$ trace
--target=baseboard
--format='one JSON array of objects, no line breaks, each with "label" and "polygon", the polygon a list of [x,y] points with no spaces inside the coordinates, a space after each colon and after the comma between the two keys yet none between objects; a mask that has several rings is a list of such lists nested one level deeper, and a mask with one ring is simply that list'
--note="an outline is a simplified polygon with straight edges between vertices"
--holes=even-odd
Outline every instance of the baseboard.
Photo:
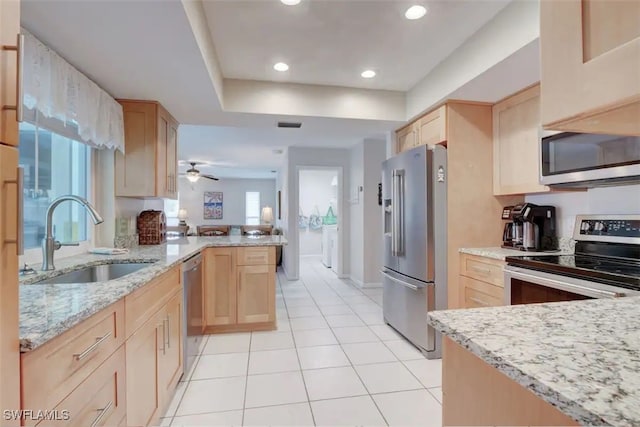
[{"label": "baseboard", "polygon": [[349,275],[349,279],[356,284],[359,288],[364,289],[378,288],[382,288],[382,283],[376,282],[364,282]]}]

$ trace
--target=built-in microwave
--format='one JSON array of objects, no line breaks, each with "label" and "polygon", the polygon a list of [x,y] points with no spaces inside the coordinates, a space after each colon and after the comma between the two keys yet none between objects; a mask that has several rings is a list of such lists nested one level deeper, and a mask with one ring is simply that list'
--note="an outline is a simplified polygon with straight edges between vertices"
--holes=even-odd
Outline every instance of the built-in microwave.
[{"label": "built-in microwave", "polygon": [[557,133],[542,133],[540,147],[540,184],[561,187],[588,187],[640,183],[640,137],[599,134],[587,134],[567,132]]}]

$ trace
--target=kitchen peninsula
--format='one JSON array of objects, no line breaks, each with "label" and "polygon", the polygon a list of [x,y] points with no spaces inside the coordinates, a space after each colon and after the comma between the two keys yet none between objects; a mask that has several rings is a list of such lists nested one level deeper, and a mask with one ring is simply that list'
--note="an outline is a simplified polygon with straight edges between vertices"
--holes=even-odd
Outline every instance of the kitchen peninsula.
[{"label": "kitchen peninsula", "polygon": [[443,362],[443,424],[449,425],[640,425],[640,385],[637,374],[640,369],[640,327],[637,323],[639,297],[601,299],[555,303],[521,305],[463,310],[438,311],[428,314],[431,325],[445,335]]},{"label": "kitchen peninsula", "polygon": [[[177,266],[184,260],[200,252],[205,252],[209,248],[264,248],[287,245],[287,240],[282,236],[270,235],[257,237],[239,236],[213,237],[188,237],[174,240],[162,245],[140,246],[123,255],[99,255],[89,254],[56,260],[57,269],[52,271],[39,271],[39,265],[32,265],[37,274],[20,277],[20,340],[22,352],[31,351],[104,308],[147,284],[155,278]],[[103,264],[104,263],[150,263],[148,267],[118,279],[104,282],[69,284],[38,284],[43,280],[86,267]],[[208,279],[205,274],[205,292]]]}]

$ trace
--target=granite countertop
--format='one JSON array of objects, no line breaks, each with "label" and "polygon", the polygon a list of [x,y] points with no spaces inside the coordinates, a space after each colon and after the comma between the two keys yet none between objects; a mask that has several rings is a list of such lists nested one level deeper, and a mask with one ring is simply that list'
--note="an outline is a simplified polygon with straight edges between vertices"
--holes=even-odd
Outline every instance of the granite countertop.
[{"label": "granite countertop", "polygon": [[640,425],[640,301],[640,296],[616,299],[603,299],[458,310],[436,311],[429,314],[429,322],[438,330],[515,381],[581,424],[586,425]]},{"label": "granite countertop", "polygon": [[506,257],[517,256],[529,256],[552,255],[562,255],[573,254],[573,250],[568,249],[549,252],[539,252],[523,251],[498,247],[486,247],[482,248],[460,248],[458,252],[467,254],[485,257],[504,261]]},{"label": "granite countertop", "polygon": [[[204,248],[211,247],[250,246],[281,246],[287,244],[287,240],[279,235],[252,237],[243,236],[207,237],[188,237],[172,240],[165,244],[150,246],[140,246],[123,255],[103,255],[87,254],[55,260],[56,270],[45,272],[39,271],[41,265],[32,265],[38,274],[20,277],[20,346],[22,352],[31,351],[57,336],[104,308],[117,301]],[[97,265],[125,262],[136,262],[149,263],[149,266],[121,278],[104,282],[69,284],[40,284],[36,282],[82,268]]]}]

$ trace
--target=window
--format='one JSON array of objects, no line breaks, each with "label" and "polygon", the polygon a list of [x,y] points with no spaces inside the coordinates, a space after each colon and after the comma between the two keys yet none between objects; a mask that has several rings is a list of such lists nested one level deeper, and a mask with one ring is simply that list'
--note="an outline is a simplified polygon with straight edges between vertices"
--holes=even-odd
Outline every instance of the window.
[{"label": "window", "polygon": [[246,202],[245,206],[246,214],[246,225],[260,225],[260,192],[246,192]]},{"label": "window", "polygon": [[[52,200],[62,195],[72,194],[87,198],[90,186],[91,148],[82,143],[23,121],[20,125],[19,163],[24,169],[24,237],[25,249],[39,248],[45,235],[46,210]],[[64,242],[78,242],[88,240],[88,225],[86,210],[78,204],[65,202],[57,207],[53,217],[53,228],[55,239]]]},{"label": "window", "polygon": [[168,199],[164,199],[164,210],[167,220],[167,225],[171,226],[175,226],[179,224],[178,214],[179,208],[179,198],[175,200]]}]

